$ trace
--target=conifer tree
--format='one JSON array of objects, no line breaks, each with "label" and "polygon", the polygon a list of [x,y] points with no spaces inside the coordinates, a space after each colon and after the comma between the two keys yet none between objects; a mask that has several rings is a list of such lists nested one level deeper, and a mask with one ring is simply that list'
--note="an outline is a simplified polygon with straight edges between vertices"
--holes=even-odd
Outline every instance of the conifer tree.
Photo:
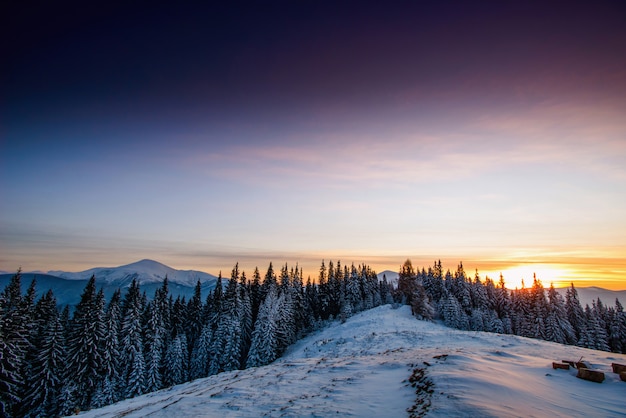
[{"label": "conifer tree", "polygon": [[546,321],[546,340],[564,344],[574,344],[577,340],[572,326],[567,318],[567,314],[565,308],[565,304],[562,297],[556,290],[553,285],[551,285],[548,292],[548,315]]},{"label": "conifer tree", "polygon": [[213,330],[210,324],[206,324],[203,328],[200,336],[192,352],[190,364],[190,378],[193,379],[201,378],[209,376],[209,367],[211,362],[212,356],[211,350],[213,337]]},{"label": "conifer tree", "polygon": [[144,345],[145,353],[144,357],[146,366],[146,392],[151,392],[162,388],[162,367],[168,333],[165,315],[168,309],[167,297],[168,295],[168,279],[166,277],[161,287],[155,291],[154,299],[147,305],[144,329]]},{"label": "conifer tree", "polygon": [[470,330],[470,324],[469,319],[464,310],[458,301],[454,296],[450,294],[447,299],[447,302],[444,309],[445,309],[444,322],[455,328],[462,330]]},{"label": "conifer tree", "polygon": [[244,351],[243,342],[243,333],[239,310],[241,309],[240,290],[240,280],[238,264],[233,269],[224,296],[215,332],[213,336],[211,351],[212,356],[208,374],[216,374],[221,372],[239,369],[241,365],[241,359]]},{"label": "conifer tree", "polygon": [[612,338],[619,339],[619,343],[614,343],[614,347],[616,348],[615,353],[621,345],[621,352],[626,354],[626,313],[620,301],[616,297],[615,306],[615,310],[614,329],[612,326]]},{"label": "conifer tree", "polygon": [[119,360],[120,356],[119,347],[119,336],[121,320],[121,291],[117,288],[107,306],[104,318],[104,328],[105,338],[103,344],[103,370],[104,378],[97,390],[97,403],[93,406],[100,407],[113,403],[121,399],[121,395],[115,388],[120,384],[119,377]]},{"label": "conifer tree", "polygon": [[[199,279],[196,284],[192,298],[190,299],[186,309],[184,325],[187,338],[187,343],[189,347],[193,347],[201,332],[204,322],[202,315],[203,311],[203,307],[201,293],[201,284]],[[190,356],[188,352],[186,356]]]},{"label": "conifer tree", "polygon": [[30,366],[27,370],[26,379],[26,390],[23,402],[22,411],[22,416],[55,416],[60,413],[59,400],[64,376],[65,358],[64,335],[56,305],[56,299],[50,290],[38,301],[35,310],[33,339],[31,345]]},{"label": "conifer tree", "polygon": [[277,325],[279,308],[279,299],[277,290],[275,285],[270,285],[265,298],[259,310],[259,315],[253,331],[251,347],[248,355],[246,367],[255,367],[268,364],[275,360],[279,354],[279,344],[277,332]]},{"label": "conifer tree", "polygon": [[165,365],[163,379],[165,387],[176,385],[185,382],[187,379],[187,363],[186,358],[187,348],[186,335],[182,333],[174,338],[168,346],[165,358]]},{"label": "conifer tree", "polygon": [[253,324],[257,318],[259,309],[261,302],[261,280],[260,273],[257,266],[255,268],[252,279],[250,285],[250,296],[252,319]]},{"label": "conifer tree", "polygon": [[239,288],[239,297],[240,307],[238,310],[238,318],[241,329],[241,337],[242,341],[241,358],[238,360],[241,366],[245,367],[245,362],[250,346],[254,323],[253,316],[252,300],[250,293],[251,286],[248,287],[245,272],[242,272],[241,281]]},{"label": "conifer tree", "polygon": [[100,382],[104,365],[104,356],[102,350],[105,338],[103,318],[104,296],[102,292],[96,292],[95,277],[92,276],[85,288],[72,318],[66,344],[67,348],[67,374],[65,378],[66,390],[65,409],[74,410],[74,409],[85,410],[90,408],[93,395]]},{"label": "conifer tree", "polygon": [[540,280],[538,280],[534,275],[533,282],[533,286],[530,295],[530,303],[531,305],[530,310],[532,325],[532,337],[546,340],[545,318],[547,317],[548,307],[543,286]]},{"label": "conifer tree", "polygon": [[142,324],[142,302],[138,283],[134,279],[125,296],[122,307],[122,318],[120,334],[120,352],[121,356],[120,363],[122,392],[126,398],[134,397],[143,394],[146,388],[145,375],[145,369],[144,346]]},{"label": "conifer tree", "polygon": [[30,326],[24,313],[25,302],[21,293],[21,271],[18,270],[0,296],[0,415],[10,416],[18,412],[24,382],[22,373],[29,344]]},{"label": "conifer tree", "polygon": [[577,291],[572,282],[570,287],[566,293],[565,310],[566,308],[567,318],[574,330],[575,336],[578,342],[582,336],[581,334],[585,325],[586,321],[584,312],[579,300]]}]

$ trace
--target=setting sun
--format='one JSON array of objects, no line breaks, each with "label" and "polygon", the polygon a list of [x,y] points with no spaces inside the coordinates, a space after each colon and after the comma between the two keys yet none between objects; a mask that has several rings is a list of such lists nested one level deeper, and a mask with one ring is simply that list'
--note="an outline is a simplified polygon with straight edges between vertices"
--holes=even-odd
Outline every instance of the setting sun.
[{"label": "setting sun", "polygon": [[525,287],[527,288],[532,286],[534,277],[541,281],[544,287],[549,287],[552,282],[557,287],[563,287],[568,283],[567,278],[569,275],[567,270],[557,268],[553,266],[542,264],[520,264],[504,269],[499,272],[486,272],[485,274],[493,280],[497,282],[501,273],[504,279],[507,288],[512,289]]}]

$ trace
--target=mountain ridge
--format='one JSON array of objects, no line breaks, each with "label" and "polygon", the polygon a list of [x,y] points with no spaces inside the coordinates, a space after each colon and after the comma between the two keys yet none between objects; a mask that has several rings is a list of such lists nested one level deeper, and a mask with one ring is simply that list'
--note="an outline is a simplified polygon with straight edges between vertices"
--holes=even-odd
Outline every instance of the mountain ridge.
[{"label": "mountain ridge", "polygon": [[[208,273],[192,270],[177,270],[159,262],[147,258],[136,262],[116,267],[97,267],[79,272],[50,271],[46,273],[38,272],[22,272],[22,290],[24,291],[33,279],[37,280],[36,297],[40,297],[51,289],[60,306],[68,305],[73,306],[79,302],[83,290],[91,277],[95,276],[97,288],[102,289],[107,301],[118,288],[124,293],[133,280],[137,280],[141,288],[148,298],[152,298],[157,288],[161,287],[166,276],[168,280],[169,290],[173,298],[182,297],[188,298],[192,296],[197,282],[200,281],[202,294],[206,296],[216,285],[217,277]],[[0,274],[0,289],[4,288],[9,282],[15,273]]]},{"label": "mountain ridge", "polygon": [[116,267],[97,267],[78,272],[68,272],[59,270],[53,271],[49,271],[47,274],[69,280],[87,280],[93,275],[99,280],[108,284],[119,284],[128,286],[133,279],[136,279],[140,285],[151,283],[161,283],[167,276],[169,283],[176,283],[187,286],[195,286],[198,280],[202,283],[210,281],[214,281],[218,278],[211,274],[194,270],[178,270],[157,261],[149,259],[143,259],[135,262]]}]

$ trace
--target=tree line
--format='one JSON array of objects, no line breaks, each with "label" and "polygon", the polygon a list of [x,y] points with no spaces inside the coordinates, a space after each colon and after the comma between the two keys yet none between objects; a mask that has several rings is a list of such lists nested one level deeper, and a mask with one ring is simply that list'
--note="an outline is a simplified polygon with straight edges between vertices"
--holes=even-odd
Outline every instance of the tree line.
[{"label": "tree line", "polygon": [[135,280],[123,295],[119,288],[107,302],[101,289],[97,290],[95,276],[90,279],[73,311],[67,306],[60,310],[51,290],[36,300],[36,280],[32,281],[26,292],[22,292],[21,272],[16,273],[0,295],[0,416],[20,416],[33,417],[66,415],[102,406],[181,383],[223,372],[268,364],[278,358],[291,343],[329,320],[348,317],[357,312],[392,301],[392,288],[385,282],[379,283],[375,272],[365,265],[347,267],[331,261],[327,266],[322,262],[317,281],[308,280],[303,284],[302,270],[284,265],[276,274],[271,262],[263,278],[257,268],[250,279],[235,265],[228,280],[218,277],[215,288],[203,299],[199,281],[190,300],[169,295],[167,277],[150,300]]},{"label": "tree line", "polygon": [[467,275],[461,262],[453,274],[449,269],[444,273],[440,260],[431,267],[416,271],[408,259],[400,268],[396,296],[401,302],[411,305],[413,314],[419,318],[443,320],[446,326],[459,329],[511,334],[600,350],[626,354],[626,315],[620,302],[616,298],[614,308],[603,304],[599,298],[583,309],[573,282],[564,297],[551,285],[547,291],[538,278],[534,277],[532,287],[508,290],[501,275],[498,284],[487,277],[482,282],[477,270],[473,278]]}]

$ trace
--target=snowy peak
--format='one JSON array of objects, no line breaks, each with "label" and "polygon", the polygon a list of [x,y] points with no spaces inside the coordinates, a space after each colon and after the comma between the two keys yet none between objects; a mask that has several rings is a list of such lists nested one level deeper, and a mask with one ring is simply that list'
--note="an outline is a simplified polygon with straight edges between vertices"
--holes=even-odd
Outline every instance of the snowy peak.
[{"label": "snowy peak", "polygon": [[383,280],[385,277],[388,283],[396,285],[398,280],[399,274],[400,273],[396,272],[390,270],[386,270],[377,274],[378,279],[381,283]]},{"label": "snowy peak", "polygon": [[79,272],[50,271],[49,274],[69,280],[88,280],[93,274],[99,282],[117,285],[123,287],[129,284],[134,280],[137,280],[139,284],[160,283],[167,277],[169,282],[192,287],[199,281],[203,283],[215,281],[216,277],[210,274],[199,271],[191,270],[177,270],[156,261],[148,259],[144,259],[133,263],[116,267],[99,267]]}]

